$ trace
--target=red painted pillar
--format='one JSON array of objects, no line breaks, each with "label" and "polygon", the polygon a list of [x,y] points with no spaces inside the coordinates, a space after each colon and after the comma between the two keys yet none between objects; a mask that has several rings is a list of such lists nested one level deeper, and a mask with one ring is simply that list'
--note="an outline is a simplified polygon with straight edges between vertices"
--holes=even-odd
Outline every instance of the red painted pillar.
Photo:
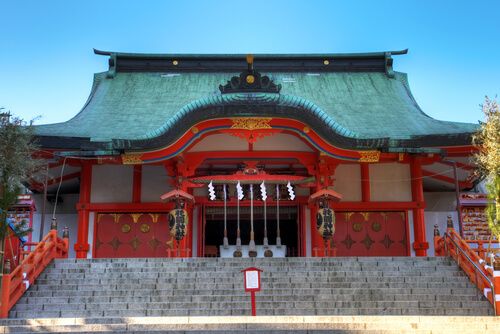
[{"label": "red painted pillar", "polygon": [[87,253],[89,250],[88,238],[89,228],[89,212],[86,208],[86,204],[90,203],[91,190],[92,165],[84,160],[82,163],[82,167],[80,183],[80,207],[78,215],[78,224],[77,241],[74,246],[74,250],[76,251],[76,258],[87,258]]},{"label": "red painted pillar", "polygon": [[365,202],[370,202],[370,184],[369,165],[367,164],[362,164],[360,165],[361,169],[361,179],[362,197],[362,201]]},{"label": "red painted pillar", "polygon": [[[413,209],[413,216],[414,234],[415,242],[413,243],[413,247],[415,251],[416,256],[427,256],[427,250],[429,246],[428,242],[426,242],[425,229],[425,225],[424,209]],[[422,178],[422,171],[421,160],[417,157],[411,165],[411,175],[412,199],[414,202],[423,203],[424,201]]]}]

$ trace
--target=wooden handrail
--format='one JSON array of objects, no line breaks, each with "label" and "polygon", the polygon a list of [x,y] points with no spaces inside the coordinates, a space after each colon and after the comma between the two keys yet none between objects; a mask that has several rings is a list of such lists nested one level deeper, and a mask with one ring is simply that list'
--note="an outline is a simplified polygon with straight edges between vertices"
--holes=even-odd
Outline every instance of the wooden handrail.
[{"label": "wooden handrail", "polygon": [[474,283],[477,287],[493,305],[495,310],[496,315],[500,315],[500,301],[495,296],[500,290],[500,277],[496,277],[494,273],[494,268],[478,255],[460,235],[452,228],[448,228],[445,236],[441,237],[438,236],[434,237],[435,251],[435,256],[451,256],[458,264],[467,275],[472,283]]},{"label": "wooden handrail", "polygon": [[2,280],[1,302],[0,309],[0,318],[7,318],[9,311],[24,293],[28,287],[34,283],[35,279],[39,276],[42,271],[50,262],[54,258],[68,258],[69,238],[62,239],[57,237],[57,230],[51,230],[46,236],[24,259],[21,264],[14,269],[10,274],[4,273]]},{"label": "wooden handrail", "polygon": [[318,246],[315,246],[313,250],[314,253],[314,257],[336,257],[337,250],[338,249],[334,246],[330,248],[318,248]]}]

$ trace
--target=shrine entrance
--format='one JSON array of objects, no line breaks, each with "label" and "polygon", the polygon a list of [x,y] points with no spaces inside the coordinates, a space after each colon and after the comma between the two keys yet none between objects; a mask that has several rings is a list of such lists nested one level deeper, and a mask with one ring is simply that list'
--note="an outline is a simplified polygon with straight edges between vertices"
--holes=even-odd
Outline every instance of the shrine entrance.
[{"label": "shrine entrance", "polygon": [[[300,238],[301,236],[299,232],[300,224],[298,220],[297,206],[283,206],[279,208],[279,226],[282,249],[276,248],[278,226],[278,222],[276,214],[276,207],[267,207],[266,212],[267,218],[264,224],[264,208],[260,206],[253,208],[254,241],[257,247],[258,256],[261,257],[266,249],[264,247],[265,225],[266,226],[269,249],[273,250],[274,256],[298,257],[300,253]],[[216,257],[232,255],[236,246],[237,234],[237,207],[227,207],[227,235],[230,248],[221,254],[224,236],[224,208],[219,206],[205,207],[205,224],[203,234],[203,239],[205,247],[205,256],[212,256]],[[240,232],[241,244],[244,250],[249,245],[251,232],[250,207],[243,205],[240,209]]]}]

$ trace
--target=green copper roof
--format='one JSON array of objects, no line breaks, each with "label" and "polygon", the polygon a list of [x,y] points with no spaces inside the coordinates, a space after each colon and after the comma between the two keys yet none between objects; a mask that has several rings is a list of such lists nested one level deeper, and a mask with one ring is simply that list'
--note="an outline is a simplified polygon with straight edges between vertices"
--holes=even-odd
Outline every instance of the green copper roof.
[{"label": "green copper roof", "polygon": [[[467,134],[474,130],[474,124],[441,121],[433,119],[421,111],[410,91],[405,73],[394,72],[393,79],[385,72],[280,72],[261,72],[282,86],[280,94],[269,94],[269,103],[284,106],[300,106],[304,111],[301,120],[315,130],[312,118],[321,120],[321,126],[328,127],[343,136],[355,139],[388,138],[392,146],[404,141],[423,136]],[[118,71],[111,76],[106,72],[96,74],[91,94],[83,109],[72,119],[63,123],[36,126],[36,133],[41,136],[75,137],[88,138],[96,142],[109,142],[113,140],[129,140],[153,138],[176,127],[191,126],[182,122],[182,118],[198,109],[219,104],[231,104],[231,96],[221,95],[218,87],[240,73],[233,73],[153,72],[122,72]],[[213,114],[203,114],[205,119],[218,116]],[[255,110],[254,115],[263,116]],[[232,116],[243,116],[240,112]]]}]

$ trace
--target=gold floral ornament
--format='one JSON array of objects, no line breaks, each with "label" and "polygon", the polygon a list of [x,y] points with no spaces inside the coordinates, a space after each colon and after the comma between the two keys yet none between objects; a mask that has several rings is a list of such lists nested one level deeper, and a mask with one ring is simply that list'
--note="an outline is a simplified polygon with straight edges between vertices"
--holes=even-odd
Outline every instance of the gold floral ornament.
[{"label": "gold floral ornament", "polygon": [[124,233],[129,233],[131,229],[131,226],[129,224],[125,224],[121,226],[121,231]]},{"label": "gold floral ornament", "polygon": [[356,232],[360,232],[362,230],[363,226],[360,222],[356,222],[352,225],[352,229]]},{"label": "gold floral ornament", "polygon": [[140,230],[144,233],[146,233],[150,231],[150,225],[146,224],[142,224],[140,228]]},{"label": "gold floral ornament", "polygon": [[232,119],[233,123],[232,127],[231,125],[231,129],[256,130],[254,129],[272,129],[272,128],[268,123],[273,119],[271,118],[238,118],[236,119]]},{"label": "gold floral ornament", "polygon": [[377,162],[379,161],[381,152],[377,151],[358,151],[361,157],[360,158],[358,161],[361,162]]},{"label": "gold floral ornament", "polygon": [[122,160],[123,164],[127,165],[128,164],[143,164],[145,163],[141,160],[142,154],[142,153],[140,154],[122,154]]},{"label": "gold floral ornament", "polygon": [[372,230],[375,232],[379,232],[382,228],[382,224],[379,222],[374,222],[372,225]]}]

